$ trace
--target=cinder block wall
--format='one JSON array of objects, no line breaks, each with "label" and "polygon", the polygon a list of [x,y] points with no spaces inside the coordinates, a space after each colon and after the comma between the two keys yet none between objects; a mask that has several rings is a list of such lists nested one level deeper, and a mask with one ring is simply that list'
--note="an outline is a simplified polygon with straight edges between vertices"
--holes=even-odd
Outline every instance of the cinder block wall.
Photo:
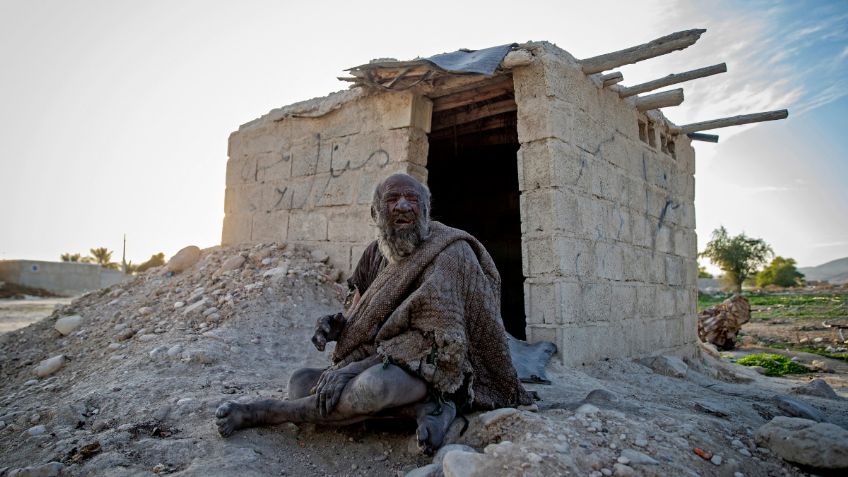
[{"label": "cinder block wall", "polygon": [[0,262],[0,280],[29,287],[43,289],[60,295],[71,296],[81,294],[85,292],[113,285],[131,278],[120,271],[106,269],[94,264],[70,262],[54,262],[30,260],[9,260]]},{"label": "cinder block wall", "polygon": [[355,265],[365,246],[374,239],[370,207],[373,191],[377,183],[391,173],[404,172],[426,182],[427,135],[432,105],[426,98],[407,92],[366,95],[361,92],[347,91],[278,109],[241,127],[229,137],[229,144],[222,244],[248,242],[281,242],[306,245],[328,251],[331,263],[348,274]]},{"label": "cinder block wall", "polygon": [[662,126],[582,73],[571,55],[549,43],[535,44],[536,62],[513,70],[518,117],[519,155],[518,160],[521,201],[523,261],[528,341],[547,340],[557,343],[564,364],[590,363],[599,359],[665,353],[687,355],[695,350],[696,330],[697,272],[694,197],[694,152],[687,137],[681,135],[669,140]]}]

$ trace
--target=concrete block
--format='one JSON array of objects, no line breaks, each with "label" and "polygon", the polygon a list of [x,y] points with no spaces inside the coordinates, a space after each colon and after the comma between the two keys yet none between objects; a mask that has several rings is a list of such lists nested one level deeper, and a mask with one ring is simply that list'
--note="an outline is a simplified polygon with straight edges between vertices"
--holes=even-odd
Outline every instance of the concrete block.
[{"label": "concrete block", "polygon": [[684,285],[688,287],[697,287],[698,269],[698,263],[696,259],[692,258],[684,260],[684,264],[686,275],[686,279]]},{"label": "concrete block", "polygon": [[590,325],[583,325],[567,326],[562,328],[562,343],[561,348],[563,364],[567,366],[590,365],[607,356],[611,349],[609,337],[610,327],[600,323],[594,323]]},{"label": "concrete block", "polygon": [[612,301],[611,312],[615,320],[626,320],[635,318],[637,306],[637,287],[625,284],[616,283],[612,285]]},{"label": "concrete block", "polygon": [[611,210],[612,206],[611,203],[591,196],[578,196],[577,203],[579,213],[580,229],[580,234],[582,237],[594,240],[608,240],[612,238],[610,232],[612,225]]},{"label": "concrete block", "polygon": [[287,241],[288,221],[289,212],[285,210],[267,212],[261,211],[255,214],[252,222],[251,241],[267,243],[276,242],[281,243]]},{"label": "concrete block", "polygon": [[678,136],[675,145],[677,160],[680,165],[680,168],[686,173],[692,175],[696,172],[695,163],[695,152],[690,143],[687,144],[689,138],[687,138],[684,143],[683,136]]},{"label": "concrete block", "polygon": [[676,314],[675,294],[675,290],[667,286],[659,286],[657,290],[656,311],[657,316],[667,317]]},{"label": "concrete block", "polygon": [[546,341],[556,343],[559,349],[559,354],[563,354],[563,349],[561,346],[561,332],[560,328],[547,325],[528,325],[526,328],[527,341],[530,343],[534,343],[542,341]]},{"label": "concrete block", "polygon": [[642,247],[649,248],[653,247],[653,233],[654,225],[652,220],[645,214],[640,212],[632,211],[630,214],[630,222],[632,238],[631,240],[633,244]]},{"label": "concrete block", "polygon": [[603,242],[597,242],[594,246],[596,263],[595,272],[598,277],[613,280],[624,280],[624,266],[622,248],[615,244]]},{"label": "concrete block", "polygon": [[560,275],[567,277],[572,277],[582,280],[591,280],[597,276],[596,270],[595,245],[592,241],[573,237],[557,235],[553,237],[553,248],[558,267],[555,271]]},{"label": "concrete block", "polygon": [[375,239],[375,233],[376,229],[370,214],[370,207],[359,206],[343,208],[328,215],[328,239],[333,242],[367,242]]},{"label": "concrete block", "polygon": [[616,171],[614,166],[603,160],[595,159],[589,163],[591,167],[589,192],[593,195],[607,199],[613,202],[619,203],[623,202],[622,196],[627,193],[623,185],[624,177]]},{"label": "concrete block", "polygon": [[664,225],[656,229],[655,231],[654,250],[663,253],[674,253],[673,230],[669,225]]},{"label": "concrete block", "polygon": [[657,293],[657,288],[653,285],[645,285],[636,287],[636,311],[639,316],[644,319],[645,318],[656,317],[655,308]]},{"label": "concrete block", "polygon": [[521,220],[521,232],[530,236],[543,235],[559,232],[573,235],[579,229],[577,207],[577,195],[566,189],[554,188],[526,191],[520,194]]},{"label": "concrete block", "polygon": [[574,130],[576,121],[575,116],[579,114],[577,108],[561,100],[538,96],[520,100],[516,97],[518,122],[517,129],[519,142],[523,144],[549,138],[559,138],[573,145]]},{"label": "concrete block", "polygon": [[222,232],[222,245],[230,245],[248,242],[251,240],[252,222],[252,214],[242,212],[238,213],[226,214],[224,218]]},{"label": "concrete block", "polygon": [[318,212],[310,212],[293,210],[289,217],[288,239],[294,241],[318,241],[327,240],[328,221],[325,214]]},{"label": "concrete block", "polygon": [[558,282],[557,287],[557,299],[559,306],[559,319],[558,323],[566,324],[582,322],[586,319],[583,302],[584,299],[583,288],[580,283],[572,282]]},{"label": "concrete block", "polygon": [[248,156],[252,156],[265,153],[278,153],[282,151],[285,142],[285,138],[275,134],[272,127],[266,126],[261,127],[245,131],[240,134],[239,151],[240,153]]},{"label": "concrete block", "polygon": [[611,142],[615,140],[615,133],[613,130],[604,128],[601,123],[581,110],[577,110],[572,116],[573,126],[571,130],[572,135],[568,138],[562,138],[567,142],[596,156],[600,155],[602,145]]},{"label": "concrete block", "polygon": [[237,213],[252,213],[260,210],[262,202],[262,186],[258,184],[248,184],[239,186],[229,187],[225,190],[225,205],[224,210],[226,214]]},{"label": "concrete block", "polygon": [[429,133],[431,124],[432,112],[432,101],[424,96],[414,94],[410,91],[404,91],[402,92],[394,92],[384,93],[381,98],[386,102],[386,106],[382,113],[382,124],[388,129],[415,127]]},{"label": "concrete block", "polygon": [[256,167],[255,176],[257,180],[261,182],[266,181],[277,181],[289,179],[291,175],[291,156],[287,154],[279,152],[270,152],[268,153],[261,153],[254,156],[256,161]]},{"label": "concrete block", "polygon": [[648,261],[649,282],[653,283],[662,284],[666,284],[665,265],[665,254],[654,252],[650,254]]},{"label": "concrete block", "polygon": [[557,284],[549,281],[544,281],[526,280],[524,285],[525,295],[525,307],[526,321],[528,325],[547,324],[554,324],[558,323],[558,304],[556,298],[556,290]]},{"label": "concrete block", "polygon": [[358,185],[358,174],[344,174],[339,176],[335,176],[331,173],[315,175],[314,179],[316,187],[314,190],[314,202],[317,206],[322,207],[345,205],[355,204]]},{"label": "concrete block", "polygon": [[697,314],[690,314],[684,315],[682,319],[683,323],[683,334],[682,338],[684,343],[694,343],[698,340],[697,331]]},{"label": "concrete block", "polygon": [[631,215],[630,210],[620,205],[615,205],[611,210],[612,227],[611,234],[612,239],[621,242],[629,244],[632,243]]},{"label": "concrete block", "polygon": [[644,283],[648,281],[649,274],[648,271],[648,261],[650,258],[650,253],[645,249],[627,244],[621,246],[622,253],[624,281],[640,282]]},{"label": "concrete block", "polygon": [[556,273],[560,267],[559,259],[556,255],[554,243],[555,241],[552,236],[544,236],[540,237],[522,237],[522,266],[524,277],[537,277]]},{"label": "concrete block", "polygon": [[680,223],[683,227],[690,230],[694,230],[696,227],[696,220],[695,207],[693,202],[684,202],[681,205],[680,215],[681,213]]},{"label": "concrete block", "polygon": [[685,279],[685,273],[684,260],[680,257],[672,255],[665,255],[666,279],[666,283],[671,286],[683,286]]},{"label": "concrete block", "polygon": [[290,157],[291,165],[290,173],[292,177],[312,176],[320,172],[329,172],[329,164],[324,168],[319,165],[321,154],[320,148],[321,142],[321,138],[320,134],[311,134],[299,139],[290,146],[288,150],[288,156]]},{"label": "concrete block", "polygon": [[557,138],[550,138],[523,144],[518,152],[519,182],[519,188],[522,192],[541,188],[560,187],[568,186],[577,190],[588,191],[588,186],[590,174],[588,163],[590,156],[584,151],[578,149]]},{"label": "concrete block", "polygon": [[697,302],[692,300],[692,289],[688,287],[680,287],[674,289],[675,297],[675,311],[677,315],[696,314]]},{"label": "concrete block", "polygon": [[245,157],[236,159],[231,157],[227,162],[226,169],[226,183],[227,187],[257,182],[256,166],[257,162],[256,157]]},{"label": "concrete block", "polygon": [[583,309],[586,319],[590,321],[609,321],[611,312],[612,301],[611,286],[609,283],[603,282],[601,283],[595,283],[583,284]]},{"label": "concrete block", "polygon": [[623,185],[626,190],[626,204],[633,210],[641,214],[645,214],[648,209],[648,195],[646,185],[643,179],[630,176],[627,176]]},{"label": "concrete block", "polygon": [[600,97],[600,89],[583,73],[578,64],[571,62],[560,56],[548,55],[542,55],[544,86],[544,92],[546,96],[559,98],[571,102],[588,116],[595,118],[601,117],[604,113],[601,108]]}]

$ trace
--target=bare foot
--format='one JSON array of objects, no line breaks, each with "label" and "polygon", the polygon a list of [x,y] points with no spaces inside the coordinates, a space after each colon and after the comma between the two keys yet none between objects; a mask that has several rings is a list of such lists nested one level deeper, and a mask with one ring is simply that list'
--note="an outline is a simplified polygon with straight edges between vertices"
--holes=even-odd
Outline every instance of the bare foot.
[{"label": "bare foot", "polygon": [[456,416],[456,406],[452,401],[447,401],[440,403],[434,399],[421,404],[417,411],[417,422],[418,426],[416,432],[418,443],[418,447],[427,455],[431,455],[443,445],[444,438],[452,423]]},{"label": "bare foot", "polygon": [[226,402],[218,407],[216,411],[216,423],[219,434],[223,437],[228,437],[236,430],[250,426],[250,412],[248,408],[249,405],[232,402]]}]

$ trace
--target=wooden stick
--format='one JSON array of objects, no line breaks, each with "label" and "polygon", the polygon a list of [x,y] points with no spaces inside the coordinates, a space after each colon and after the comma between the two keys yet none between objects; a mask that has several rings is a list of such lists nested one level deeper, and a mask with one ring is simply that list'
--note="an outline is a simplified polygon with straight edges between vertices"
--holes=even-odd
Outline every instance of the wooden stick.
[{"label": "wooden stick", "polygon": [[479,102],[514,92],[513,79],[508,76],[500,80],[490,82],[472,89],[449,95],[438,97],[433,99],[433,112],[437,112],[464,106],[472,103]]},{"label": "wooden stick", "polygon": [[431,131],[435,131],[444,128],[469,122],[503,113],[517,110],[517,105],[513,99],[507,99],[469,110],[453,114],[447,114],[443,116],[434,117],[432,121]]},{"label": "wooden stick", "polygon": [[681,133],[689,133],[699,131],[752,123],[784,119],[788,117],[788,109],[781,110],[730,117],[690,124],[673,128],[672,132]]},{"label": "wooden stick", "polygon": [[707,134],[697,133],[688,133],[687,135],[691,140],[707,142],[718,143],[719,139],[718,135]]},{"label": "wooden stick", "polygon": [[582,60],[580,62],[584,74],[591,74],[612,69],[623,65],[630,64],[686,48],[695,43],[706,30],[702,29],[692,29],[678,32],[656,39],[648,43]]},{"label": "wooden stick", "polygon": [[614,72],[601,76],[600,79],[602,82],[604,87],[610,86],[617,83],[623,81],[623,74],[620,72]]},{"label": "wooden stick", "polygon": [[725,63],[715,65],[678,74],[671,74],[663,78],[640,84],[629,87],[624,87],[619,90],[619,94],[622,98],[631,96],[663,87],[695,79],[726,72],[727,68]]},{"label": "wooden stick", "polygon": [[639,111],[644,111],[666,107],[680,105],[684,100],[683,88],[678,89],[642,96],[636,98],[635,105]]}]

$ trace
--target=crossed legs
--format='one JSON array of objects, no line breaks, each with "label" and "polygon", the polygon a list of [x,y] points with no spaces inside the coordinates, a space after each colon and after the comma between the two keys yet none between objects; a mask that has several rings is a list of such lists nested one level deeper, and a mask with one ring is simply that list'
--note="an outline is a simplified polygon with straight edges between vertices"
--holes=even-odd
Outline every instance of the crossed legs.
[{"label": "crossed legs", "polygon": [[416,419],[418,425],[417,434],[419,447],[428,454],[440,447],[446,433],[456,414],[456,407],[452,402],[438,403],[427,399],[427,387],[424,381],[393,365],[385,366],[379,364],[369,368],[352,379],[343,390],[338,403],[325,417],[320,415],[316,396],[310,393],[321,375],[322,369],[306,368],[297,371],[289,378],[289,400],[264,399],[246,403],[227,402],[218,407],[216,413],[218,432],[226,438],[238,429],[291,422],[296,423],[306,422],[333,425],[346,425],[377,417],[404,417]]}]

